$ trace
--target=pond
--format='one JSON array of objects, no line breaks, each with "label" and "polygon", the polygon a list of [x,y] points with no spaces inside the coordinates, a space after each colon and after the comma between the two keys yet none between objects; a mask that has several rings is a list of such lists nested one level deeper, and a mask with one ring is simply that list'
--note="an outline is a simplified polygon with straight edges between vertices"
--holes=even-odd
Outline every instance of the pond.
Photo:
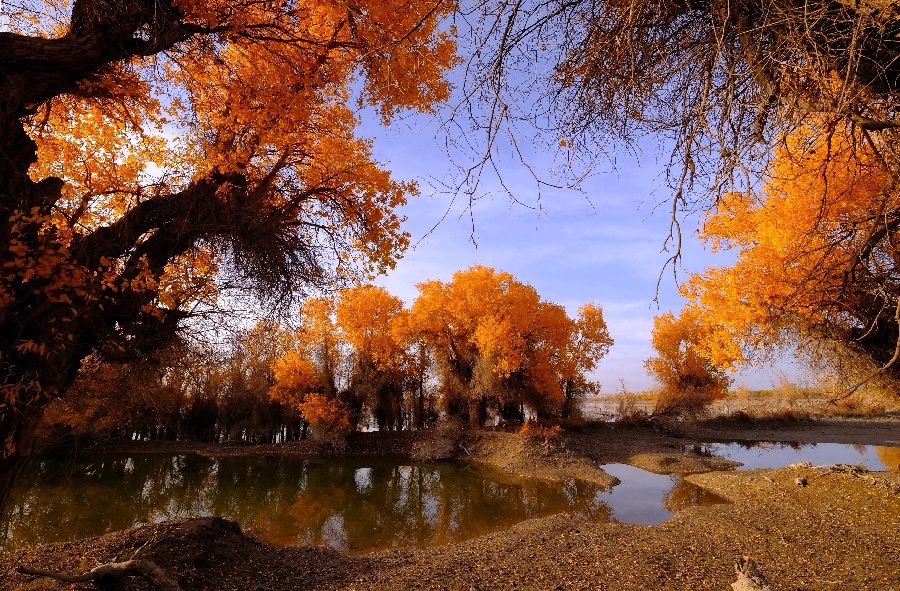
[{"label": "pond", "polygon": [[828,443],[811,444],[764,442],[743,442],[741,443],[699,443],[687,448],[703,455],[714,456],[743,463],[740,469],[763,469],[780,468],[794,463],[809,462],[815,465],[841,464],[860,465],[872,471],[900,470],[900,447],[859,445]]},{"label": "pond", "polygon": [[18,481],[0,527],[0,546],[10,549],[27,545],[75,540],[175,517],[217,515],[232,519],[267,541],[278,545],[325,544],[344,552],[358,553],[393,547],[421,547],[459,541],[512,526],[524,519],[571,511],[585,519],[653,525],[666,520],[684,506],[722,502],[716,496],[677,478],[656,475],[625,465],[603,466],[624,481],[610,490],[584,482],[557,483],[534,479],[519,479],[475,465],[448,462],[405,465],[385,460],[309,459],[280,456],[248,456],[213,458],[193,455],[81,456],[75,459],[45,457],[34,461]]}]

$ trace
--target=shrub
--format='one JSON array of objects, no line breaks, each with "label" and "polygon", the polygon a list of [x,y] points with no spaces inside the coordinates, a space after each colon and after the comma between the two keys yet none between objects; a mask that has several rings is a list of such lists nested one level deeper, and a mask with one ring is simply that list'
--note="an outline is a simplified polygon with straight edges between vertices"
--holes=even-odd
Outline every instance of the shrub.
[{"label": "shrub", "polygon": [[562,430],[557,424],[549,427],[545,426],[539,422],[528,420],[523,425],[517,433],[524,438],[537,439],[542,439],[546,442],[559,436]]}]

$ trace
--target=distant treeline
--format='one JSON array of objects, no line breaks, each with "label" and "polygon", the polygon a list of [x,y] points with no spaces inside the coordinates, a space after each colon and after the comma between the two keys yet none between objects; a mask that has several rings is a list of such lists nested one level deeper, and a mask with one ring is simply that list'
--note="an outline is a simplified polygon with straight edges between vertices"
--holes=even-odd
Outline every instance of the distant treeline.
[{"label": "distant treeline", "polygon": [[573,320],[560,305],[542,301],[535,290],[506,273],[478,266],[454,274],[452,282],[431,281],[418,285],[420,295],[409,308],[384,289],[370,285],[346,289],[329,298],[311,298],[303,302],[296,329],[266,319],[236,335],[227,348],[179,340],[136,364],[86,363],[68,395],[53,402],[44,413],[43,434],[51,438],[103,439],[108,438],[170,439],[261,443],[302,439],[312,434],[339,433],[362,429],[396,430],[429,428],[441,415],[477,427],[498,422],[518,424],[529,418],[551,420],[569,417],[576,409],[575,399],[598,392],[599,386],[585,377],[612,345],[600,308],[587,303]]}]

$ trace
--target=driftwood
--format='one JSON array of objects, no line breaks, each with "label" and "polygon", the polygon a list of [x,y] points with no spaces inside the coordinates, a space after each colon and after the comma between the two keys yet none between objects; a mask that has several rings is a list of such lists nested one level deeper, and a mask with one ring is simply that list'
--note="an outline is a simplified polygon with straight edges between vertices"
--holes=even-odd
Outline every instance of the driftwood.
[{"label": "driftwood", "polygon": [[144,578],[158,591],[180,591],[179,585],[172,579],[157,565],[152,561],[140,559],[121,562],[103,564],[85,573],[74,575],[70,575],[26,567],[18,567],[17,572],[24,574],[50,578],[67,583],[75,583],[92,581],[101,585],[115,583],[128,576],[140,576]]},{"label": "driftwood", "polygon": [[168,576],[157,564],[152,561],[142,558],[143,554],[158,542],[159,536],[149,540],[134,552],[130,560],[119,562],[112,562],[100,565],[85,573],[74,575],[68,575],[61,573],[22,566],[17,567],[17,572],[28,575],[50,578],[67,583],[94,582],[95,586],[116,586],[124,577],[139,576],[143,578],[158,591],[181,591],[180,587],[176,581]]},{"label": "driftwood", "polygon": [[742,555],[740,560],[736,567],[738,578],[732,585],[733,591],[776,591],[773,587],[769,585],[765,578],[756,565],[747,555]]}]

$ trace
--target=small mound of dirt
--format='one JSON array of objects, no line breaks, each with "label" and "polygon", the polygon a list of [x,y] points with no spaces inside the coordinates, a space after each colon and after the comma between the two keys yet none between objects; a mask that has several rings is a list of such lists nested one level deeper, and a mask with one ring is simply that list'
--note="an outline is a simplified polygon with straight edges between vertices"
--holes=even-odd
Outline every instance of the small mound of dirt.
[{"label": "small mound of dirt", "polygon": [[545,440],[523,437],[517,434],[500,432],[472,432],[463,445],[466,455],[461,457],[490,465],[522,477],[534,477],[560,481],[566,481],[576,479],[608,487],[618,484],[619,480],[605,472],[589,459],[571,452],[563,439],[551,439]]},{"label": "small mound of dirt", "polygon": [[[239,591],[304,589],[331,585],[359,571],[357,561],[326,547],[274,547],[244,533],[236,522],[216,517],[177,520],[131,529],[73,543],[32,547],[7,554],[0,559],[0,588],[12,591],[61,589],[94,589],[91,583],[72,585],[16,573],[14,568],[23,566],[71,574],[85,572],[103,563],[127,560],[141,547],[145,547],[142,557],[156,563],[185,590],[232,590]],[[152,589],[143,579],[130,578],[122,584],[123,591],[142,591]]]}]

